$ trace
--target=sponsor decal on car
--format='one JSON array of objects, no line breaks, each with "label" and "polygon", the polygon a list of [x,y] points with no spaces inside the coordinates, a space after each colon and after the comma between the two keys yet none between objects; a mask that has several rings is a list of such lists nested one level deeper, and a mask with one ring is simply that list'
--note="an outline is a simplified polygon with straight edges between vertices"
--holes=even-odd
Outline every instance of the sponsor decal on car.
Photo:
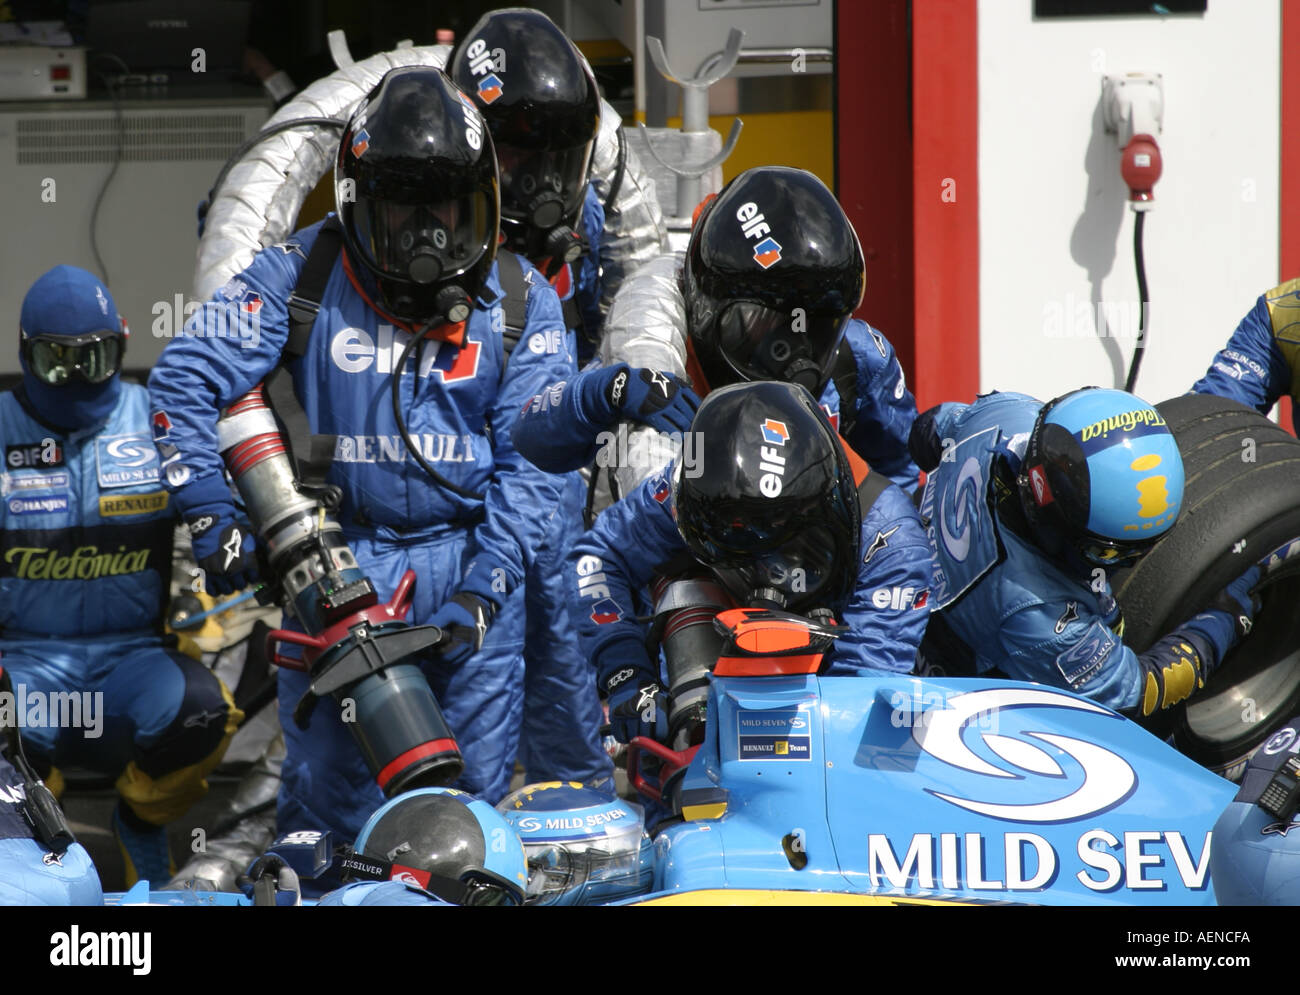
[{"label": "sponsor decal on car", "polygon": [[811,761],[811,714],[805,709],[782,709],[778,710],[741,710],[737,712],[738,759],[742,761]]}]

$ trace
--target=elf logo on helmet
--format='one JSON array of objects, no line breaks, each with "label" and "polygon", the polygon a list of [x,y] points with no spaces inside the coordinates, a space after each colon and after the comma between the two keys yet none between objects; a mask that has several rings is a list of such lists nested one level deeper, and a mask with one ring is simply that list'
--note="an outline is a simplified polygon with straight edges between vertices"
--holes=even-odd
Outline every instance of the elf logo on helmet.
[{"label": "elf logo on helmet", "polygon": [[[477,76],[489,76],[493,71],[500,72],[505,72],[505,54],[503,49],[499,48],[490,53],[485,43],[482,39],[475,39],[470,44],[466,52],[471,73]],[[500,79],[496,83],[500,87]]]},{"label": "elf logo on helmet", "polygon": [[465,95],[457,91],[457,96],[462,106],[462,110],[465,126],[465,136],[470,148],[476,151],[480,149],[482,144],[482,121],[472,103]]},{"label": "elf logo on helmet", "polygon": [[760,447],[760,460],[759,469],[764,472],[759,481],[760,492],[766,497],[773,498],[779,496],[782,490],[786,459],[774,446],[784,446],[791,436],[785,423],[769,417],[760,427],[761,433],[765,442],[772,443]]},{"label": "elf logo on helmet", "polygon": [[770,237],[755,245],[754,258],[764,270],[769,268],[781,259],[781,245],[774,239]]},{"label": "elf logo on helmet", "polygon": [[503,91],[502,81],[494,73],[479,81],[477,89],[478,97],[486,104],[490,104],[500,97]]},{"label": "elf logo on helmet", "polygon": [[351,151],[355,158],[361,158],[368,149],[369,137],[368,133],[363,127],[354,134],[351,147]]},{"label": "elf logo on helmet", "polygon": [[762,268],[767,269],[780,260],[782,247],[771,235],[770,226],[766,223],[764,214],[760,213],[755,203],[747,202],[737,209],[736,216],[742,225],[742,231],[745,237],[759,240],[754,248],[754,258]]},{"label": "elf logo on helmet", "polygon": [[761,426],[761,430],[764,440],[770,444],[783,446],[789,438],[789,432],[785,423],[769,417]]}]

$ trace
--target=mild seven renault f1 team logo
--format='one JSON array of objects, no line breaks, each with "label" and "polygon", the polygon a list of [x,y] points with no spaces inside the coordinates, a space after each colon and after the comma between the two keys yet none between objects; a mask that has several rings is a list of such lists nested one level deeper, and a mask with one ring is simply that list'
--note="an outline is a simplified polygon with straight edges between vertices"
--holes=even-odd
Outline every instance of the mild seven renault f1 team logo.
[{"label": "mild seven renault f1 team logo", "polygon": [[[1003,687],[958,694],[947,699],[946,708],[927,712],[911,733],[920,750],[954,767],[993,779],[988,784],[993,797],[985,799],[962,797],[932,789],[926,791],[955,806],[990,817],[1033,823],[1054,823],[1077,820],[1105,812],[1126,799],[1137,786],[1137,774],[1123,757],[1095,743],[1054,733],[1025,731],[1022,739],[1003,734],[982,736],[985,747],[1015,770],[1004,769],[973,751],[962,733],[978,716],[1032,706],[1060,708],[1111,717],[1114,713],[1099,705],[1045,689]],[[1024,775],[1037,773],[1052,797],[1033,798]],[[1082,779],[1068,775],[1051,753],[1070,758],[1081,769]],[[999,781],[1016,787],[1001,791]]]},{"label": "mild seven renault f1 team logo", "polygon": [[101,488],[112,488],[157,483],[159,479],[159,464],[158,453],[150,436],[144,433],[97,438],[96,443],[98,482]]},{"label": "mild seven renault f1 team logo", "polygon": [[[1210,887],[1210,828],[1196,820],[1180,818],[1174,795],[1149,785],[1150,802],[1129,806],[1103,822],[1098,818],[1124,804],[1139,787],[1138,773],[1131,761],[1085,736],[1087,727],[1121,720],[1113,711],[1089,701],[1033,686],[1004,686],[959,693],[944,692],[939,707],[926,707],[917,691],[896,693],[893,704],[911,728],[911,739],[920,750],[914,776],[935,786],[922,790],[956,808],[1004,823],[962,833],[959,823],[904,836],[876,830],[867,834],[867,879],[874,888],[984,892],[1040,892],[1047,888],[1113,897],[1122,888],[1126,899],[1161,891],[1203,903]],[[1044,722],[1048,709],[1059,716],[1058,722]]]}]

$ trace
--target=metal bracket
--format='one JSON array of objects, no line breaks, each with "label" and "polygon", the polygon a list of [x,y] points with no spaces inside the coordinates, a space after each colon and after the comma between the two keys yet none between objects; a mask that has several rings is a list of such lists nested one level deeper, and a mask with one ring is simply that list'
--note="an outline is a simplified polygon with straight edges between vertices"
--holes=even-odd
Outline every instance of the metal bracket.
[{"label": "metal bracket", "polygon": [[[687,134],[703,134],[710,130],[708,119],[708,88],[731,72],[739,58],[745,32],[731,27],[723,53],[705,73],[689,77],[675,71],[668,63],[662,42],[658,37],[647,37],[646,44],[652,63],[663,78],[681,87],[683,92],[682,133]],[[638,122],[646,146],[654,160],[677,177],[677,211],[679,215],[690,211],[700,200],[700,177],[721,164],[733,152],[743,126],[742,121],[736,117],[720,152],[703,162],[686,165],[669,163],[652,145],[644,125]]]}]

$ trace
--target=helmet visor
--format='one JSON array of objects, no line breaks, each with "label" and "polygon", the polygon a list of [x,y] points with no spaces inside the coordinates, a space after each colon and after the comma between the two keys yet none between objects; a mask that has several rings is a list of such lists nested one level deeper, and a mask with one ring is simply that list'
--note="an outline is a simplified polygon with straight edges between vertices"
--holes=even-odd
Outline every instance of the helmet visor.
[{"label": "helmet visor", "polygon": [[497,157],[500,174],[502,215],[540,229],[550,229],[575,213],[581,206],[585,192],[594,142],[567,149],[522,149],[504,145],[497,145]]},{"label": "helmet visor", "polygon": [[88,383],[99,385],[106,382],[119,372],[124,351],[125,337],[120,330],[101,330],[77,336],[45,335],[23,335],[22,348],[29,370],[41,382],[50,385],[63,385],[75,374]]},{"label": "helmet visor", "polygon": [[424,204],[396,202],[358,195],[352,209],[353,232],[359,249],[370,267],[382,274],[423,284],[462,273],[471,267],[488,249],[495,234],[492,228],[492,206],[485,191],[474,191],[456,200]]},{"label": "helmet visor", "polygon": [[836,540],[829,529],[819,525],[804,529],[784,542],[774,545],[772,536],[756,528],[735,523],[717,544],[720,557],[708,565],[732,595],[743,605],[764,589],[780,593],[787,607],[807,605],[830,592],[832,581],[837,575]]},{"label": "helmet visor", "polygon": [[750,380],[772,379],[800,383],[814,392],[824,383],[850,318],[838,315],[808,314],[796,307],[789,311],[772,309],[751,301],[732,301],[724,307],[718,319],[718,345],[727,362],[743,377]]},{"label": "helmet visor", "polygon": [[637,893],[646,884],[648,852],[642,844],[642,832],[638,832],[607,839],[603,847],[578,842],[529,847],[528,864],[529,880],[525,905],[567,904],[580,905],[600,897],[615,897]]}]

